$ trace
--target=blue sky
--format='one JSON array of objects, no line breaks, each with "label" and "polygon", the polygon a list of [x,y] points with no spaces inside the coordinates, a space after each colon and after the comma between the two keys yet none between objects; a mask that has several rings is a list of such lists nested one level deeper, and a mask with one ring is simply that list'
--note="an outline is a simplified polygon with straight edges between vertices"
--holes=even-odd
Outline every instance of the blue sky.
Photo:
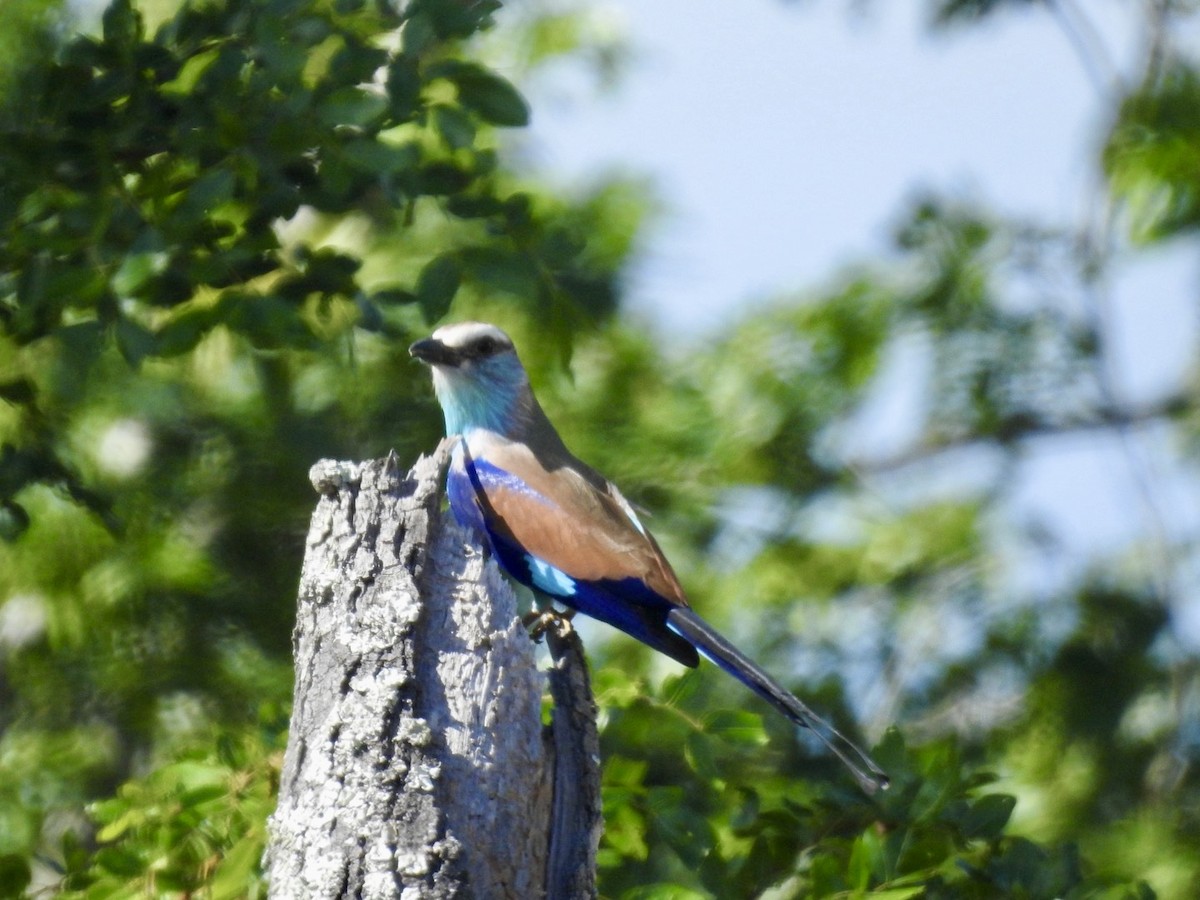
[{"label": "blue sky", "polygon": [[1087,139],[1098,132],[1096,94],[1062,35],[1044,13],[1000,16],[992,26],[931,37],[914,3],[872,4],[867,15],[850,14],[847,3],[789,4],[764,0],[735,4],[695,0],[604,3],[627,31],[636,58],[617,95],[597,102],[556,103],[556,84],[542,84],[544,97],[534,96],[534,132],[540,164],[564,176],[586,177],[611,166],[651,173],[672,214],[656,237],[633,302],[694,329],[720,321],[722,313],[746,300],[827,278],[838,264],[879,250],[888,224],[904,198],[920,185],[975,194],[1008,211],[1061,219],[1074,216],[1091,173]]},{"label": "blue sky", "polygon": [[[878,256],[904,200],[920,188],[979,199],[996,210],[1053,224],[1077,224],[1085,213],[1095,178],[1095,149],[1104,132],[1106,107],[1063,31],[1042,6],[995,16],[987,26],[931,34],[923,18],[924,3],[871,3],[866,14],[854,14],[847,2],[722,4],[711,0],[610,1],[598,5],[634,47],[634,61],[615,95],[598,98],[562,87],[562,79],[544,79],[535,86],[532,152],[538,166],[566,181],[585,181],[608,169],[648,174],[667,209],[633,281],[629,305],[669,329],[691,335],[712,330],[750,302],[827,282],[843,264]],[[1153,394],[1177,380],[1195,341],[1192,301],[1195,266],[1180,254],[1162,254],[1121,275],[1115,314],[1124,384],[1138,398]],[[1112,1],[1087,4],[1116,67],[1127,71],[1136,60],[1140,42],[1126,5]],[[1127,296],[1152,292],[1152,307]],[[1141,344],[1155,347],[1148,359],[1136,350]]]}]

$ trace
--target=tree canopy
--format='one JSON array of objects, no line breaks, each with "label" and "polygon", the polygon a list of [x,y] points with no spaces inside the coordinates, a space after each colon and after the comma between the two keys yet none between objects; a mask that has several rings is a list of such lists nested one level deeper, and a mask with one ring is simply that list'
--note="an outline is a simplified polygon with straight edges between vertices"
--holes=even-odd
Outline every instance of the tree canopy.
[{"label": "tree canopy", "polygon": [[[438,442],[441,416],[406,346],[444,319],[491,318],[513,333],[545,406],[576,453],[616,480],[650,520],[697,607],[839,723],[858,722],[895,785],[873,799],[860,796],[835,763],[715,671],[666,669],[630,639],[595,640],[590,648],[603,725],[606,831],[601,850],[601,892],[610,897],[1193,897],[1200,888],[1200,781],[1196,773],[1200,659],[1175,626],[1190,597],[1195,541],[1174,526],[1148,530],[1120,559],[1097,559],[1062,584],[1029,585],[1006,576],[1021,552],[1053,547],[1053,535],[1021,532],[1003,513],[1010,469],[1036,441],[1061,434],[1156,435],[1192,465],[1200,417],[1192,383],[1135,408],[1121,403],[1108,374],[1113,335],[1104,313],[1109,278],[1138,253],[1196,242],[1200,215],[1200,62],[1177,36],[1196,22],[1192,3],[1146,3],[1146,50],[1135,77],[1113,89],[1111,126],[1090,153],[1102,173],[1096,214],[1077,228],[1013,220],[961,197],[926,194],[898,212],[891,254],[831,274],[825,283],[742,314],[731,329],[674,353],[623,314],[624,276],[654,218],[645,186],[612,176],[580,191],[547,185],[505,139],[531,116],[519,80],[551,59],[589,52],[581,7],[534,5],[497,27],[494,0],[196,0],[178,5],[112,0],[95,32],[73,33],[52,0],[19,0],[0,7],[0,897],[53,889],[77,897],[263,895],[260,861],[289,712],[291,623],[316,459],[415,455]],[[928,360],[919,435],[906,452],[886,458],[855,453],[853,427],[901,344]],[[1016,6],[1061,6],[1008,0],[932,1],[930,27],[971,26]],[[986,475],[941,492],[918,489],[924,477],[964,461]],[[499,74],[485,32],[520,62]]]}]

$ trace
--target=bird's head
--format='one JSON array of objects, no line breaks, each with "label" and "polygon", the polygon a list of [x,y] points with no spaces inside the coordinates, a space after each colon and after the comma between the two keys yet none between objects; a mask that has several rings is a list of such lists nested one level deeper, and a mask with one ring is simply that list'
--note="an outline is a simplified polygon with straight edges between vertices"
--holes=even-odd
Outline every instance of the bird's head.
[{"label": "bird's head", "polygon": [[409,349],[412,356],[430,365],[436,394],[445,416],[447,435],[460,434],[472,428],[484,428],[511,436],[522,423],[532,402],[528,378],[510,339],[501,329],[487,323],[463,322],[440,327],[429,338],[415,342]]}]

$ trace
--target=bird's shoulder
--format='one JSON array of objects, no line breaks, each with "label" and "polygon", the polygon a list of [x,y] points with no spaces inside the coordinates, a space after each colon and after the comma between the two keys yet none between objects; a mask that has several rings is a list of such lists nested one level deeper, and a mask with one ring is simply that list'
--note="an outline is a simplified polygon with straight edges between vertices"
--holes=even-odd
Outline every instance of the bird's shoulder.
[{"label": "bird's shoulder", "polygon": [[464,435],[465,450],[477,465],[481,463],[507,484],[518,482],[528,490],[570,513],[614,519],[644,535],[645,530],[632,507],[614,483],[570,453],[561,443],[547,447],[538,447],[529,442],[511,439],[488,429],[472,429]]}]

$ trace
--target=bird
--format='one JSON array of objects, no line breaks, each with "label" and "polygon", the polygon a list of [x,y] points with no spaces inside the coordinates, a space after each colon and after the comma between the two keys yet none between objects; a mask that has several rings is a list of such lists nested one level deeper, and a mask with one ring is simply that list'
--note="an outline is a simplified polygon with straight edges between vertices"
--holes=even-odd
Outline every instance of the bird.
[{"label": "bird", "polygon": [[614,626],[687,667],[697,667],[701,654],[742,683],[794,723],[809,729],[845,765],[868,796],[889,785],[888,775],[861,749],[837,731],[693,611],[677,575],[642,519],[613,483],[571,453],[539,405],[510,336],[493,324],[457,321],[410,345],[410,355],[431,367],[434,390],[444,416],[446,435],[455,439],[445,482],[450,507],[458,524],[479,534],[502,569],[515,581],[571,609]]}]

